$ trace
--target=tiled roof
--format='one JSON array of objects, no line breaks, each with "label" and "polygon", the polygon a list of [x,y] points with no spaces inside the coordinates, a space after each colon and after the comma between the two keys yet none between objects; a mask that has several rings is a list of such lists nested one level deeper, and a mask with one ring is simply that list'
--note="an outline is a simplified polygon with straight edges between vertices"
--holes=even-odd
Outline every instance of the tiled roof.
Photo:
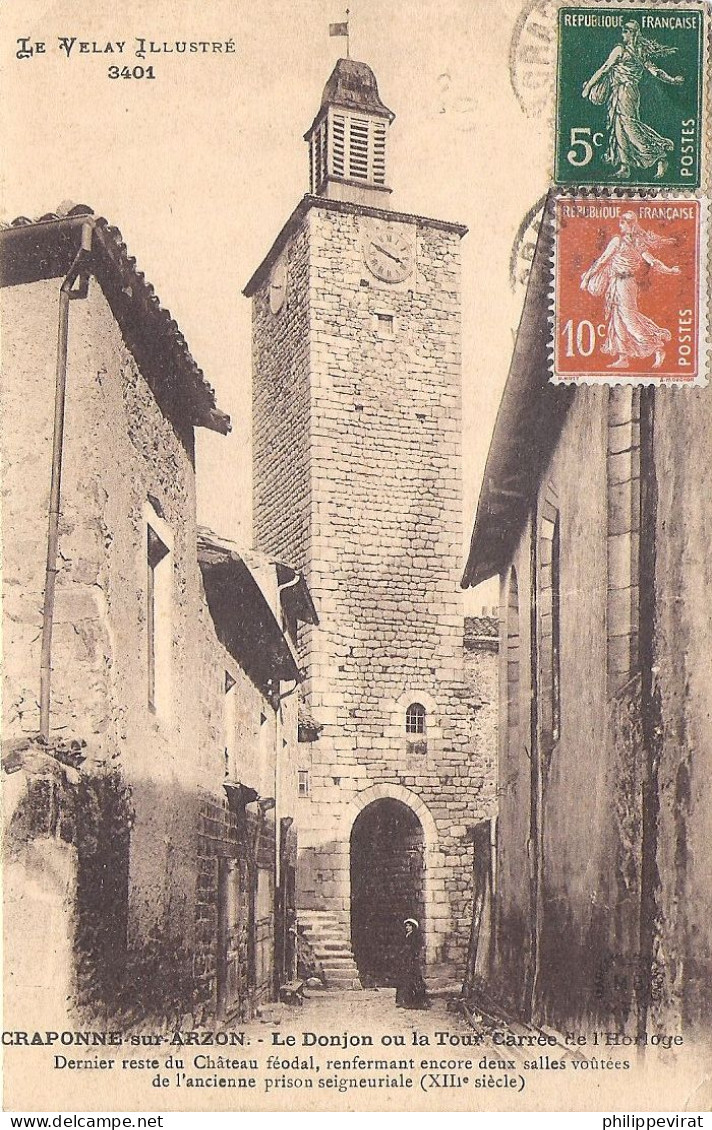
[{"label": "tiled roof", "polygon": [[129,253],[119,229],[84,205],[62,205],[58,210],[35,219],[19,216],[9,224],[0,225],[0,286],[14,285],[67,274],[79,247],[82,227],[89,222],[92,228],[91,270],[101,286],[127,345],[152,388],[158,402],[168,415],[174,410],[193,425],[228,434],[231,426],[229,416],[218,408],[214,391],[194,359],[176,321],[162,305],[152,286]]},{"label": "tiled roof", "polygon": [[465,639],[488,637],[498,638],[499,632],[499,623],[497,617],[493,616],[467,616],[465,619]]}]

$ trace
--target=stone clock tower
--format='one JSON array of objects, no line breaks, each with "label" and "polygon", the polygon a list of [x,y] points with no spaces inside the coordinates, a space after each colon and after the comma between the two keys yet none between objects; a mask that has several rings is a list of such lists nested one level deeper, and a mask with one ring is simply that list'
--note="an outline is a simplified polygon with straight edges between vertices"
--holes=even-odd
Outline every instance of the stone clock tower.
[{"label": "stone clock tower", "polygon": [[494,750],[476,751],[472,735],[473,714],[462,679],[463,620],[459,584],[462,560],[461,498],[460,243],[464,226],[391,210],[386,164],[387,134],[395,115],[382,103],[373,72],[364,63],[341,58],[326,85],[318,113],[305,136],[309,149],[310,193],[302,198],[244,291],[253,301],[253,441],[255,545],[303,569],[319,616],[319,624],[301,626],[300,659],[307,677],[301,689],[314,740],[301,744],[299,829],[298,908],[332,983],[393,983],[404,917],[421,920],[429,965],[464,962],[471,917],[473,824],[490,814]]}]

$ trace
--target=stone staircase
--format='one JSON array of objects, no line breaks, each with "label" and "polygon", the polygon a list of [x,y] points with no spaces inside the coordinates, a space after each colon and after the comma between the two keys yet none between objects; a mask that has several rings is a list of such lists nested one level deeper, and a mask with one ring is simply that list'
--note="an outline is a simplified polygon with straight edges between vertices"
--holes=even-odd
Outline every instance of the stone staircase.
[{"label": "stone staircase", "polygon": [[430,965],[425,972],[425,978],[428,991],[432,996],[440,996],[457,997],[461,994],[464,972],[458,965],[442,962],[444,963]]},{"label": "stone staircase", "polygon": [[336,912],[321,910],[299,910],[298,915],[298,923],[325,975],[327,989],[361,989],[357,966],[354,960],[346,927]]}]

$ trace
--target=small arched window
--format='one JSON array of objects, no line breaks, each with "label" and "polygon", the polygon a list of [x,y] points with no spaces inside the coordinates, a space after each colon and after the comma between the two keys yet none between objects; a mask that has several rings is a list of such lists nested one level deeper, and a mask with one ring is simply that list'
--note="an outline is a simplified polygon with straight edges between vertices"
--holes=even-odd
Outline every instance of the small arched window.
[{"label": "small arched window", "polygon": [[426,709],[421,703],[415,702],[409,705],[406,711],[406,734],[411,735],[425,735],[426,731]]}]

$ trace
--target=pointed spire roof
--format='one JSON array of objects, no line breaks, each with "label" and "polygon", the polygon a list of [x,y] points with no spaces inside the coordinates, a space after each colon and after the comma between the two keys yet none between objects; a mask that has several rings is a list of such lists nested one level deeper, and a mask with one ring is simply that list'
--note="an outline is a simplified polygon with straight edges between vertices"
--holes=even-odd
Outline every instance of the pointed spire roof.
[{"label": "pointed spire roof", "polygon": [[391,123],[396,115],[385,106],[379,95],[376,78],[372,70],[367,64],[348,58],[341,58],[337,62],[325,86],[321,102],[321,108],[329,104],[356,111],[375,114],[384,117]]},{"label": "pointed spire roof", "polygon": [[358,113],[369,114],[385,119],[390,124],[395,118],[395,113],[385,106],[380,97],[375,75],[367,64],[350,58],[341,58],[337,62],[324,88],[319,109],[311,125],[304,135],[304,139],[309,141],[313,130],[322,119],[328,107],[334,107]]}]

